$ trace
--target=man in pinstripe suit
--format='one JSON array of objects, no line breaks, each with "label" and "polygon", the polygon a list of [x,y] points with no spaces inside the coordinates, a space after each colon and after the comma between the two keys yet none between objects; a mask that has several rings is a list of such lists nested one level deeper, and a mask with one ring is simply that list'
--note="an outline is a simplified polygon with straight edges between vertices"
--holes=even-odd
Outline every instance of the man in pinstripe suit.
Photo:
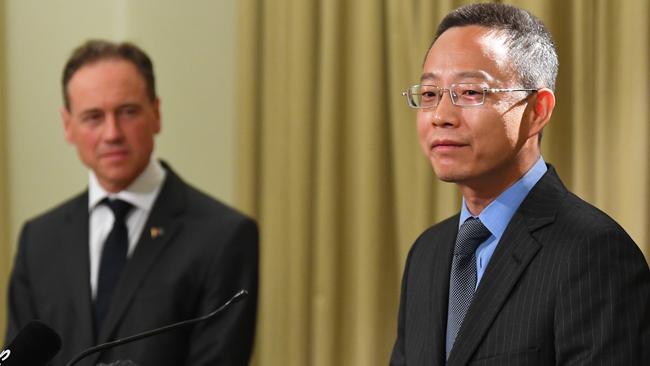
[{"label": "man in pinstripe suit", "polygon": [[[404,93],[410,106],[416,108],[419,142],[439,179],[457,184],[463,196],[461,212],[425,231],[415,242],[408,257],[403,278],[397,337],[390,365],[650,365],[650,272],[641,251],[623,229],[607,215],[566,190],[552,166],[545,163],[540,152],[541,132],[549,121],[555,105],[554,87],[558,65],[554,42],[543,24],[527,11],[503,4],[472,4],[453,11],[441,22],[424,64],[420,84],[412,86]],[[468,222],[477,223],[480,229],[466,229]]]}]

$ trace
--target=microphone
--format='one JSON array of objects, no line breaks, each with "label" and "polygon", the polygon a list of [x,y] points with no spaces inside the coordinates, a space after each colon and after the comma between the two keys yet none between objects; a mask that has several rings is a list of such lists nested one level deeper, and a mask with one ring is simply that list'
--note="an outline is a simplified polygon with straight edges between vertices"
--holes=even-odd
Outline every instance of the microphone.
[{"label": "microphone", "polygon": [[58,352],[61,347],[61,340],[58,334],[46,324],[37,320],[32,320],[24,327],[19,332],[8,347],[0,353],[0,366],[9,366],[13,365],[20,366],[45,366]]},{"label": "microphone", "polygon": [[[248,291],[242,289],[217,309],[206,315],[200,317],[179,322],[130,336],[95,346],[87,349],[79,354],[66,364],[66,366],[72,366],[84,358],[90,355],[103,350],[132,342],[155,335],[204,321],[214,317],[222,312],[238,301],[242,299],[248,295]],[[0,366],[5,366],[4,364],[0,363]]]}]

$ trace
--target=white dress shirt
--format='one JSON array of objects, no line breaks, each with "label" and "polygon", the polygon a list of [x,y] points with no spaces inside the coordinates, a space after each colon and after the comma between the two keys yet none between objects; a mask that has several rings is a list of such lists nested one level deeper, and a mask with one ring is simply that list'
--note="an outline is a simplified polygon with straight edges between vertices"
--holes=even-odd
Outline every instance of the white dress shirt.
[{"label": "white dress shirt", "polygon": [[105,191],[99,183],[93,171],[89,172],[89,243],[90,265],[90,282],[93,300],[96,296],[100,259],[104,243],[112,228],[114,219],[111,209],[107,205],[99,203],[106,197],[113,199],[117,198],[130,203],[133,207],[126,217],[126,225],[128,230],[129,242],[127,257],[129,258],[133,252],[141,235],[154,203],[161,189],[166,176],[166,172],[157,159],[152,158],[145,169],[130,186],[116,194]]}]

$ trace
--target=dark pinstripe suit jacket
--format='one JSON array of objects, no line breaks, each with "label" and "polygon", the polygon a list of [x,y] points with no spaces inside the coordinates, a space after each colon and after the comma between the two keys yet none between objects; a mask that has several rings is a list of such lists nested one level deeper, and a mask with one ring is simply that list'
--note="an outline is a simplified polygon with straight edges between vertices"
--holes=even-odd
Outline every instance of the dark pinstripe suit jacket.
[{"label": "dark pinstripe suit jacket", "polygon": [[[640,250],[620,226],[605,214],[568,191],[550,165],[549,170],[531,191],[513,217],[503,235],[483,276],[446,365],[650,365],[650,270]],[[430,228],[419,237],[409,253],[403,278],[397,339],[392,354],[391,365],[445,365],[445,341],[450,265],[459,219],[457,215]]]}]

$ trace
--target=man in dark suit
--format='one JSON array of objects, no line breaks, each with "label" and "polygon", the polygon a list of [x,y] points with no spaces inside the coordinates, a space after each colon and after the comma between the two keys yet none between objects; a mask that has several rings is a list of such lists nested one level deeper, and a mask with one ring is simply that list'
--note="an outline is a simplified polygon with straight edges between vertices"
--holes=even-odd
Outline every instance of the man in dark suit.
[{"label": "man in dark suit", "polygon": [[542,160],[540,149],[541,130],[548,123],[555,105],[554,86],[558,63],[553,40],[541,22],[525,10],[502,4],[475,4],[459,8],[445,17],[427,54],[420,83],[404,92],[411,107],[418,108],[417,121],[419,142],[439,179],[457,184],[463,196],[461,212],[425,231],[416,241],[409,253],[403,277],[397,334],[390,365],[650,365],[650,272],[639,248],[616,222],[566,189],[553,168]]},{"label": "man in dark suit", "polygon": [[187,185],[170,167],[152,157],[155,136],[160,130],[159,100],[156,94],[152,62],[143,51],[129,43],[116,44],[104,41],[89,41],[75,50],[66,64],[63,75],[64,107],[61,112],[66,139],[76,146],[80,159],[90,170],[88,190],[55,208],[27,222],[22,231],[10,284],[7,340],[11,340],[30,319],[38,318],[52,326],[62,336],[63,346],[52,365],[63,365],[82,350],[94,345],[210,313],[243,288],[251,294],[215,319],[109,350],[85,360],[82,366],[127,359],[139,365],[247,365],[250,357],[255,329],[258,276],[258,236],[256,222]]}]

